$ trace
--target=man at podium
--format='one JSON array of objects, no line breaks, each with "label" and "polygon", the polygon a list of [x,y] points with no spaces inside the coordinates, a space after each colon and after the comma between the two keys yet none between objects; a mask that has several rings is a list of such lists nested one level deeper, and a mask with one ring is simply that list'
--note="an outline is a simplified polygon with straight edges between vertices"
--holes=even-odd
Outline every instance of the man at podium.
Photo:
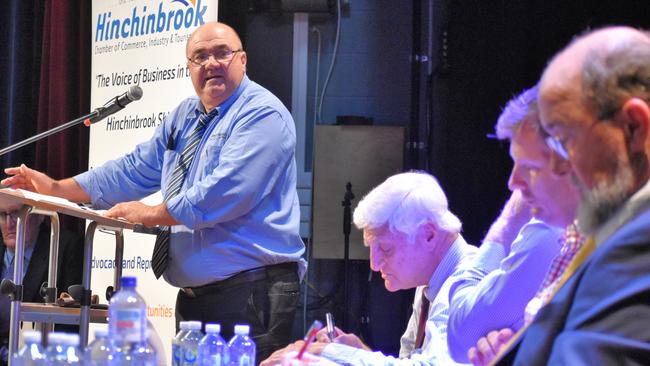
[{"label": "man at podium", "polygon": [[[40,293],[41,285],[47,281],[49,264],[50,230],[48,221],[42,215],[29,215],[27,220],[25,241],[23,276],[23,301],[28,302],[45,302]],[[83,239],[81,235],[61,229],[59,240],[59,255],[57,279],[57,287],[59,295],[62,291],[67,291],[68,287],[82,282],[83,250]],[[1,279],[13,279],[13,269],[16,238],[17,210],[22,206],[18,204],[12,204],[0,203],[0,231],[2,235],[2,243],[0,243],[0,271]],[[7,362],[8,352],[10,313],[10,301],[8,296],[0,295],[0,364]]]},{"label": "man at podium", "polygon": [[[197,320],[222,323],[224,337],[230,337],[234,323],[250,323],[260,360],[290,341],[292,324],[299,293],[298,270],[305,271],[301,256],[305,247],[299,235],[299,205],[296,188],[295,125],[291,115],[278,98],[246,76],[247,55],[236,32],[225,24],[213,22],[198,27],[188,40],[186,48],[187,64],[196,95],[185,99],[168,115],[149,140],[139,145],[129,154],[72,178],[56,180],[25,166],[4,169],[10,177],[1,182],[14,188],[22,188],[79,202],[91,202],[95,208],[111,208],[106,214],[149,226],[161,226],[152,256],[152,268],[157,277],[161,275],[171,284],[180,288],[176,304],[176,320]],[[149,206],[137,201],[159,190],[163,193],[164,203]]]}]

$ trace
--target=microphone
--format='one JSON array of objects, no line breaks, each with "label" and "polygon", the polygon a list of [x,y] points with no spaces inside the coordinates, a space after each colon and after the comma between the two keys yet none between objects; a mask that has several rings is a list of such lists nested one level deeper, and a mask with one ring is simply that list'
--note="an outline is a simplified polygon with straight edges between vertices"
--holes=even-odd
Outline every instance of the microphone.
[{"label": "microphone", "polygon": [[126,92],[109,100],[105,105],[96,109],[92,112],[90,117],[84,120],[84,125],[89,126],[121,110],[128,104],[141,98],[143,93],[141,88],[135,84]]}]

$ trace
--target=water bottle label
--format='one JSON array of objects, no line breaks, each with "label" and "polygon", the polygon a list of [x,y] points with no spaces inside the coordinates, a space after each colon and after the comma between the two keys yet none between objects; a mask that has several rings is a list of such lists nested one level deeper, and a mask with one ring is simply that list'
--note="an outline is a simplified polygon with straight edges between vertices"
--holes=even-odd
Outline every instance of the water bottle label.
[{"label": "water bottle label", "polygon": [[143,331],[142,327],[144,314],[138,309],[121,309],[116,311],[115,312],[115,327],[114,338],[118,340],[130,342],[139,342],[144,341],[143,336]]},{"label": "water bottle label", "polygon": [[197,350],[195,349],[189,348],[185,348],[183,354],[184,365],[192,365],[196,363],[197,359]]}]

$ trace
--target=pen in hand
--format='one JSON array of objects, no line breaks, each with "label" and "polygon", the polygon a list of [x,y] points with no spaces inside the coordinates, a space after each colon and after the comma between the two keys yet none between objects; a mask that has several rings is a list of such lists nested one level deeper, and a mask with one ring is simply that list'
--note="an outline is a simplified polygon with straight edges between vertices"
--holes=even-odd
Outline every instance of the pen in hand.
[{"label": "pen in hand", "polygon": [[302,357],[308,346],[314,340],[316,336],[316,334],[322,327],[323,326],[321,322],[317,320],[314,320],[314,321],[304,337],[304,343],[297,356],[297,359],[302,359]]},{"label": "pen in hand", "polygon": [[334,341],[335,335],[335,331],[333,318],[331,313],[327,312],[329,313],[326,313],[326,321],[327,333],[330,340],[330,341]]}]

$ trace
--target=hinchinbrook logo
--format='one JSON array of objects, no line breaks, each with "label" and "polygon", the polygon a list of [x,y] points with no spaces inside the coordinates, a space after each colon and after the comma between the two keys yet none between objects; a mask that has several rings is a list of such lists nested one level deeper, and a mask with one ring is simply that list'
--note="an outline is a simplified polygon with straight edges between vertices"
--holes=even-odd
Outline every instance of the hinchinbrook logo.
[{"label": "hinchinbrook logo", "polygon": [[139,7],[137,6],[133,7],[131,16],[120,18],[113,18],[111,12],[107,12],[99,14],[95,31],[95,42],[127,38],[169,31],[171,29],[178,30],[195,27],[204,24],[204,16],[208,6],[202,5],[202,0],[173,0],[170,2],[176,6],[172,9],[163,12],[163,2],[160,2],[156,10],[152,11],[145,6]]}]

